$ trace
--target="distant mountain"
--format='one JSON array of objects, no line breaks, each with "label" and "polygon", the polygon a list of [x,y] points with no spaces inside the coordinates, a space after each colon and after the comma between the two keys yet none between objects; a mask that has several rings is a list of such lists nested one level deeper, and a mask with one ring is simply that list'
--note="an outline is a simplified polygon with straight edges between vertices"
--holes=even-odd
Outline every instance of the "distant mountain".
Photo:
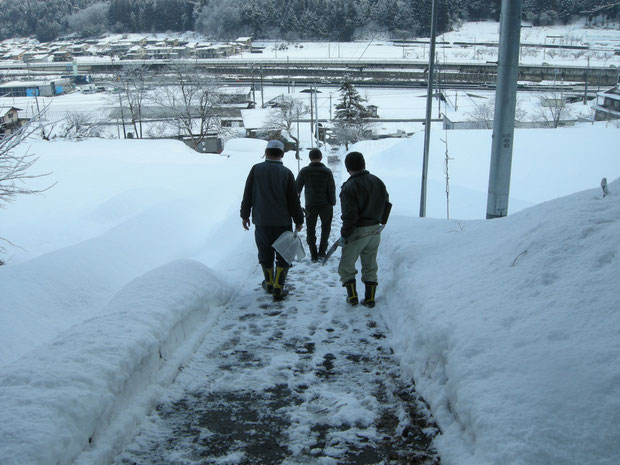
[{"label": "distant mountain", "polygon": [[[89,37],[108,32],[172,32],[198,31],[214,39],[226,39],[247,35],[257,38],[332,40],[349,41],[361,35],[388,34],[393,37],[409,38],[427,34],[429,29],[432,0],[105,0],[0,0],[0,38],[32,36],[43,42],[68,34]],[[523,17],[535,24],[567,23],[576,15],[605,15],[618,19],[618,3],[607,0],[523,0]],[[443,33],[462,20],[474,21],[499,18],[501,0],[441,0],[439,4],[438,30]]]}]

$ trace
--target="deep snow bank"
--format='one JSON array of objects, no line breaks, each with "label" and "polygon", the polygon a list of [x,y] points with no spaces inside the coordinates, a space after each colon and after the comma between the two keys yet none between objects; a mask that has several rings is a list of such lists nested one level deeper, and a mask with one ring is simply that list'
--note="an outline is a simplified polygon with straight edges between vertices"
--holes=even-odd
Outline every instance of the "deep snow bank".
[{"label": "deep snow bank", "polygon": [[[598,186],[603,176],[610,180],[620,176],[620,166],[617,147],[619,138],[618,129],[595,126],[557,129],[516,129],[511,171],[509,212],[513,213],[542,202]],[[446,218],[446,184],[445,163],[446,149],[450,158],[449,166],[450,218],[467,219],[485,219],[490,165],[492,130],[452,130],[448,132],[432,129],[428,171],[427,218]],[[377,175],[385,182],[394,204],[393,214],[417,217],[419,212],[422,159],[423,131],[409,138],[389,141],[375,141],[356,144],[353,148],[364,153],[370,172]],[[449,140],[447,147],[443,140]]]},{"label": "deep snow bank", "polygon": [[616,464],[620,453],[620,346],[618,335],[620,324],[620,181],[610,184],[611,195],[603,199],[601,189],[585,191],[535,206],[503,219],[462,222],[394,217],[383,235],[380,292],[388,302],[383,314],[392,332],[392,342],[403,369],[415,379],[418,390],[429,403],[443,433],[436,442],[445,465],[545,464]]},{"label": "deep snow bank", "polygon": [[73,463],[81,452],[93,442],[98,443],[97,456],[90,456],[87,449],[78,463],[106,463],[105,451],[111,451],[143,416],[148,409],[158,382],[167,383],[173,379],[179,366],[202,338],[209,327],[208,320],[216,317],[220,308],[229,298],[231,291],[211,270],[195,261],[179,260],[150,272],[130,283],[111,301],[100,315],[68,329],[47,345],[34,350],[18,361],[4,367],[0,379],[0,410],[2,417],[0,424],[0,455],[2,463],[40,465]]},{"label": "deep snow bank", "polygon": [[236,157],[229,158],[196,154],[179,141],[124,141],[88,140],[81,143],[32,141],[32,152],[42,155],[36,167],[42,172],[53,172],[49,180],[36,179],[40,183],[59,182],[43,196],[25,196],[2,212],[0,236],[9,239],[24,249],[11,248],[8,265],[0,268],[0,356],[0,366],[14,361],[33,348],[46,343],[71,326],[96,315],[123,286],[140,275],[176,259],[199,257],[204,264],[215,269],[219,258],[240,250],[240,242],[245,240],[239,220],[221,243],[209,240],[232,217],[237,217],[243,185],[240,177],[245,175],[254,161]]}]

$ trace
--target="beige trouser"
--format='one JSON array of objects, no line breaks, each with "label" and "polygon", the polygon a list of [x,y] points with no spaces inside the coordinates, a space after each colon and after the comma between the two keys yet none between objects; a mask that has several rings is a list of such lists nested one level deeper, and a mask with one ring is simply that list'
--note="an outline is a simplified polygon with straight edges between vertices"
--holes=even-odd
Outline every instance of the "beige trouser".
[{"label": "beige trouser", "polygon": [[[376,259],[380,241],[380,233],[378,234],[372,234],[350,242],[342,246],[342,255],[338,270],[341,280],[343,284],[355,279],[357,273],[356,264],[359,257],[361,261],[362,282],[377,282],[377,275],[378,267]],[[350,237],[353,238],[376,230],[381,226],[377,225],[371,225],[373,226],[357,227]]]}]

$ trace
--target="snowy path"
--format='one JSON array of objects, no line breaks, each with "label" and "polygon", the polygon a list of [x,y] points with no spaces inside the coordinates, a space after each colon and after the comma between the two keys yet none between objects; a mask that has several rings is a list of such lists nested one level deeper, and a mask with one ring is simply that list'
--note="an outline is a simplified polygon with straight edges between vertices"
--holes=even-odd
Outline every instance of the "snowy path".
[{"label": "snowy path", "polygon": [[[386,341],[386,329],[380,317],[382,299],[379,292],[377,307],[371,310],[360,305],[352,307],[345,303],[345,292],[338,281],[337,268],[339,255],[338,251],[325,267],[306,259],[291,268],[286,285],[291,293],[283,302],[275,302],[261,287],[262,273],[258,266],[222,314],[189,363],[184,366],[166,396],[140,426],[134,441],[116,458],[115,465],[256,464],[436,464],[440,461],[429,443],[437,430],[428,424],[428,414],[410,382],[399,377],[399,368]],[[332,231],[332,242],[340,234],[339,214],[336,210]],[[331,166],[338,180],[338,167]]]},{"label": "snowy path", "polygon": [[427,426],[424,416],[414,412],[418,403],[412,386],[399,378],[398,368],[385,341],[385,329],[378,314],[381,304],[372,310],[359,306],[352,308],[344,302],[344,291],[336,279],[337,258],[324,267],[306,260],[292,268],[289,274],[291,295],[283,302],[276,303],[258,286],[259,271],[248,280],[245,289],[229,305],[192,359],[182,370],[167,396],[139,428],[137,437],[116,460],[115,464],[281,464],[335,463],[360,464],[396,463],[434,463],[435,457],[429,446],[430,437],[421,430]]}]

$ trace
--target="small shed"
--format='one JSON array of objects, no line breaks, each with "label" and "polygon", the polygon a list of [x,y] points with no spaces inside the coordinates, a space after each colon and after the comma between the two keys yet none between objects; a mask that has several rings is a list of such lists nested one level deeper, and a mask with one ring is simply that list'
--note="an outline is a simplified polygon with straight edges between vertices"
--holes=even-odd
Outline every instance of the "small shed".
[{"label": "small shed", "polygon": [[245,50],[251,50],[252,46],[252,37],[240,37],[236,39],[235,43]]},{"label": "small shed", "polygon": [[620,86],[616,86],[612,88],[598,93],[596,102],[593,106],[595,114],[595,120],[598,121],[620,119]]}]

